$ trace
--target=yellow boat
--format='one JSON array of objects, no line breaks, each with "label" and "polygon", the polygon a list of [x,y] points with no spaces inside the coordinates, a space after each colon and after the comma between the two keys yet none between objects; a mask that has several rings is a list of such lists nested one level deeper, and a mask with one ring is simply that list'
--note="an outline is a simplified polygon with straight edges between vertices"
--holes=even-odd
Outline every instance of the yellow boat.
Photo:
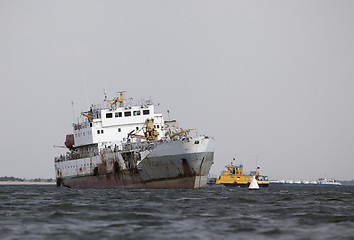
[{"label": "yellow boat", "polygon": [[222,184],[226,186],[234,187],[235,186],[248,187],[252,181],[253,177],[255,177],[260,188],[261,187],[268,187],[269,185],[268,177],[267,176],[263,176],[259,174],[259,167],[257,167],[257,171],[252,174],[244,174],[243,171],[243,165],[241,164],[237,166],[235,166],[231,163],[231,164],[226,166],[226,170],[222,172],[215,184]]}]

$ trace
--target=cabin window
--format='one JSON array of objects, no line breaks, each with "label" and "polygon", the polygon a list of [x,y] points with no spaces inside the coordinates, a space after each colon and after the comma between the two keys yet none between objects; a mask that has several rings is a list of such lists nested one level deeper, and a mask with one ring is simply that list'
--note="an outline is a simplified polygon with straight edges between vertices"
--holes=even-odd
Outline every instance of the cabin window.
[{"label": "cabin window", "polygon": [[140,116],[141,113],[139,109],[138,111],[133,111],[133,115],[136,116]]},{"label": "cabin window", "polygon": [[100,134],[100,130],[97,130],[97,134]]},{"label": "cabin window", "polygon": [[121,128],[118,128],[118,132],[121,132]]},{"label": "cabin window", "polygon": [[115,115],[115,117],[122,117],[122,112],[116,112]]},{"label": "cabin window", "polygon": [[246,180],[248,180],[248,177],[246,177]]},{"label": "cabin window", "polygon": [[136,127],[136,131],[140,130],[139,129],[139,127]]},{"label": "cabin window", "polygon": [[150,111],[148,110],[143,110],[143,115],[149,115],[150,113]]},{"label": "cabin window", "polygon": [[124,111],[124,116],[127,117],[131,116],[131,112],[129,111],[125,112]]},{"label": "cabin window", "polygon": [[104,130],[101,130],[101,134],[105,133],[104,132]]},{"label": "cabin window", "polygon": [[158,130],[159,129],[159,125],[157,125]]},{"label": "cabin window", "polygon": [[106,118],[112,118],[113,116],[113,114],[111,113],[106,113]]},{"label": "cabin window", "polygon": [[90,122],[90,127],[92,127],[92,122]]},{"label": "cabin window", "polygon": [[239,176],[238,178],[237,176],[237,180],[240,180]]},{"label": "cabin window", "polygon": [[233,179],[233,177],[229,177],[232,179]]}]

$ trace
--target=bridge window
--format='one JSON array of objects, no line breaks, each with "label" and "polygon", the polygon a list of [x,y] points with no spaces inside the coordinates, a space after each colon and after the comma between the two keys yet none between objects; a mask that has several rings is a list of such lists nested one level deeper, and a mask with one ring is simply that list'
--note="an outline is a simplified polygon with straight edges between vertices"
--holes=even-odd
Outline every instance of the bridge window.
[{"label": "bridge window", "polygon": [[101,130],[101,134],[105,133],[104,132],[104,130]]},{"label": "bridge window", "polygon": [[133,111],[133,116],[140,116],[141,113],[140,110],[138,111]]},{"label": "bridge window", "polygon": [[97,134],[100,134],[100,130],[97,130]]},{"label": "bridge window", "polygon": [[143,115],[149,115],[150,113],[150,111],[148,110],[143,110]]},{"label": "bridge window", "polygon": [[124,116],[127,117],[131,116],[131,112],[129,111],[125,112],[124,111]]},{"label": "bridge window", "polygon": [[111,113],[106,113],[106,118],[112,118],[113,116],[113,114]]},{"label": "bridge window", "polygon": [[118,128],[118,132],[121,132],[121,128]]},{"label": "bridge window", "polygon": [[116,112],[115,115],[115,117],[122,117],[122,112]]}]

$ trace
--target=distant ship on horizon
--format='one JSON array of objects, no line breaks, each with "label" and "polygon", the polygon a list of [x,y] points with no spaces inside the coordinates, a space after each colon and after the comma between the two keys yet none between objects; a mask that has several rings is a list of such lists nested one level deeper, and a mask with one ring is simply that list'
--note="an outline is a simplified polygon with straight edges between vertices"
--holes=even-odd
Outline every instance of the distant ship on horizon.
[{"label": "distant ship on horizon", "polygon": [[342,185],[340,181],[332,179],[323,178],[319,178],[318,180],[309,181],[289,180],[269,180],[269,184],[272,185],[289,185],[308,186],[340,186]]}]

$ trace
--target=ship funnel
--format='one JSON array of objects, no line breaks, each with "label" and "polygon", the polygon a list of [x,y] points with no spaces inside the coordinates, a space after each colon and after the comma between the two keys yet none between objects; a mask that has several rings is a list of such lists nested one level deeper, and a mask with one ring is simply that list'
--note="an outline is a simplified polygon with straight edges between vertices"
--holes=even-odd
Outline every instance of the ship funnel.
[{"label": "ship funnel", "polygon": [[256,176],[253,176],[252,181],[248,189],[251,190],[259,190],[260,189],[256,179]]}]

